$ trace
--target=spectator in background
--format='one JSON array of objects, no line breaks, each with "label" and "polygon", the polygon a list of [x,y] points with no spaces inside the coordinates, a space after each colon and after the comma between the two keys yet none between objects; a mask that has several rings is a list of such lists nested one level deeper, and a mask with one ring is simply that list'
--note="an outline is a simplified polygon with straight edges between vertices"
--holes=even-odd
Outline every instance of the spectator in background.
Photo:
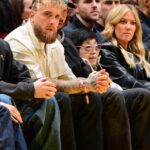
[{"label": "spectator in background", "polygon": [[138,0],[120,0],[121,4],[130,4],[134,6],[136,8],[138,8]]},{"label": "spectator in background", "polygon": [[3,38],[10,32],[18,26],[17,22],[17,18],[15,13],[14,12],[9,0],[0,0],[0,21],[1,19],[0,24],[0,38]]},{"label": "spectator in background", "polygon": [[68,0],[67,4],[68,8],[68,12],[70,18],[71,17],[75,14],[75,8],[76,8],[75,4],[75,0]]},{"label": "spectator in background", "polygon": [[150,51],[150,1],[148,0],[139,0],[139,8],[138,6],[139,13],[139,17],[141,22],[143,35],[142,35],[145,48],[149,51]]},{"label": "spectator in background", "polygon": [[28,20],[28,19],[30,16],[32,9],[32,0],[10,0],[10,2],[12,6],[13,10],[15,13],[17,18],[18,24],[19,27],[23,22],[24,21]]},{"label": "spectator in background", "polygon": [[108,14],[111,9],[119,4],[120,4],[120,0],[100,0],[100,13],[99,18],[97,22],[99,24],[96,24],[97,29],[101,32],[104,28],[105,24],[105,19],[106,19]]},{"label": "spectator in background", "polygon": [[75,7],[76,5],[76,12],[71,18],[68,23],[63,29],[64,33],[65,31],[65,36],[68,37],[70,33],[71,32],[76,29],[78,28],[80,29],[84,29],[90,31],[94,31],[92,32],[96,33],[98,39],[100,43],[101,43],[106,40],[99,34],[99,32],[96,27],[97,22],[99,18],[100,10],[100,0],[92,0],[88,1],[84,0],[76,0]]},{"label": "spectator in background", "polygon": [[29,17],[31,12],[31,8],[32,0],[1,0],[0,3],[0,21],[1,19],[0,26],[0,38],[5,38],[6,35],[13,30],[22,24],[25,19],[26,21]]}]

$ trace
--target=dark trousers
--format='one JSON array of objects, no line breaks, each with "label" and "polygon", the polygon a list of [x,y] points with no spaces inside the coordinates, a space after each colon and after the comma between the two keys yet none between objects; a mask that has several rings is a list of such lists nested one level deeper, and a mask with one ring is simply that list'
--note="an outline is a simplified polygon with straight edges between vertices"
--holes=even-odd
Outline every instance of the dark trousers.
[{"label": "dark trousers", "polygon": [[8,110],[3,106],[0,106],[0,150],[27,150],[26,144],[21,130],[20,125],[13,122],[10,116],[10,114]]},{"label": "dark trousers", "polygon": [[[62,150],[93,150],[91,149],[98,150],[131,150],[131,144],[130,129],[128,115],[125,102],[124,96],[122,92],[114,89],[110,89],[105,93],[101,94],[93,93],[89,93],[90,104],[86,104],[85,95],[70,95],[71,101],[71,109],[69,105],[69,96],[63,94],[59,94],[66,96],[61,96],[61,100],[56,97],[59,101],[58,102],[60,107],[60,111],[62,116],[61,121],[62,122],[61,126]],[[66,103],[66,108],[64,104],[63,99],[68,99]],[[66,111],[69,106],[69,112]],[[74,133],[73,131],[71,128],[74,128]],[[75,135],[75,141],[73,136],[73,135]],[[67,136],[71,142],[68,141]],[[104,142],[104,148],[102,147]],[[73,119],[73,124],[71,123]],[[76,145],[75,147],[71,145]],[[72,113],[71,111],[72,108]]]},{"label": "dark trousers", "polygon": [[102,150],[102,124],[101,120],[102,112],[102,106],[101,101],[98,94],[90,93],[89,95],[90,99],[90,103],[86,105],[85,95],[70,95],[70,96],[64,93],[60,92],[58,92],[55,96],[58,102],[61,114],[61,132],[62,150],[93,150],[91,149],[98,150]]},{"label": "dark trousers", "polygon": [[100,95],[103,103],[103,128],[104,146],[104,150],[131,150],[131,144],[130,129],[128,115],[125,102],[124,96],[122,92],[115,89],[109,89],[108,91]]},{"label": "dark trousers", "polygon": [[23,122],[22,126],[27,144],[29,150],[50,150],[48,149],[56,150],[61,150],[60,131],[60,115],[58,106],[55,97],[51,97],[51,99],[45,99],[47,100],[42,99],[38,99],[34,100],[27,104],[21,102],[21,104],[17,103],[21,113],[23,117],[24,122]]},{"label": "dark trousers", "polygon": [[[125,90],[119,94],[119,92],[114,92],[114,90],[112,90],[103,94],[102,93],[103,109],[103,123],[104,143],[104,150],[149,150],[150,148],[150,141],[149,143],[150,135],[150,93],[148,90],[144,89],[128,89],[130,90]],[[127,107],[127,109],[128,115],[127,116],[126,109]],[[130,130],[129,127],[129,123],[130,125]]]},{"label": "dark trousers", "polygon": [[102,102],[100,98],[99,94],[94,93],[90,93],[88,94],[90,101],[88,105],[86,102],[85,95],[72,95],[70,96],[72,101],[72,111],[74,126],[75,135],[76,139],[77,150],[103,150],[102,131]]},{"label": "dark trousers", "polygon": [[137,88],[139,89],[134,88],[136,89],[125,90],[124,93],[125,98],[130,120],[131,131],[132,145],[132,149],[135,150],[150,150],[150,91],[149,91],[145,89]]},{"label": "dark trousers", "polygon": [[71,101],[69,95],[62,92],[57,92],[55,96],[58,103],[59,108],[60,110],[61,124],[60,128],[61,142],[62,150],[76,150],[76,145],[75,141],[74,130],[72,116],[72,112]]}]

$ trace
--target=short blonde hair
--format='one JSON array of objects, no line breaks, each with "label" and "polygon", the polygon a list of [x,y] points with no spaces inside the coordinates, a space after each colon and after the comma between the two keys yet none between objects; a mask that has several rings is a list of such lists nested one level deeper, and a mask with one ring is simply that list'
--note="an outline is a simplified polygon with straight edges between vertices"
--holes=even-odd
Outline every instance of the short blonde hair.
[{"label": "short blonde hair", "polygon": [[132,12],[134,14],[136,25],[136,30],[133,39],[130,41],[128,46],[129,46],[131,51],[129,51],[139,57],[140,63],[141,63],[145,66],[143,67],[148,71],[149,69],[149,73],[147,74],[150,74],[150,66],[145,59],[145,51],[142,39],[142,30],[140,20],[138,16],[138,14],[134,6],[127,4],[120,4],[112,9],[109,13],[106,19],[105,26],[105,28],[102,34],[115,45],[118,46],[118,43],[116,38],[114,34],[115,29],[115,25],[119,23],[123,16],[128,12]]},{"label": "short blonde hair", "polygon": [[42,4],[43,5],[47,2],[49,2],[53,5],[64,5],[65,1],[64,3],[64,0],[33,0],[32,5],[32,9],[35,10],[37,9],[37,4]]}]

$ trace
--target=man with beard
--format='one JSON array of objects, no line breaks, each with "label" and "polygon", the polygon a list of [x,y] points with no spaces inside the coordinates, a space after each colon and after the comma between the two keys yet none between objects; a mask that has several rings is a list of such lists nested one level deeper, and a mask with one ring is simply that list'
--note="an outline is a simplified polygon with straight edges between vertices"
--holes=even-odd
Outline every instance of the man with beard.
[{"label": "man with beard", "polygon": [[89,31],[93,31],[96,35],[99,42],[100,43],[104,42],[105,40],[105,38],[101,35],[99,31],[103,30],[103,27],[100,27],[98,23],[97,22],[99,18],[100,12],[100,4],[101,0],[88,0],[90,1],[84,0],[76,0],[75,7],[76,5],[76,14],[73,15],[69,21],[69,23],[63,29],[65,33],[65,37],[66,36],[68,37],[71,31],[78,28],[79,29],[83,29]]},{"label": "man with beard", "polygon": [[[56,39],[58,28],[61,10],[62,6],[58,0],[46,0],[36,1],[33,2],[33,9],[30,20],[24,25],[18,28],[9,34],[6,38],[10,45],[14,55],[16,59],[27,65],[30,71],[30,73],[33,79],[37,79],[41,77],[48,77],[51,81],[55,83],[58,91],[62,91],[62,93],[58,92],[55,96],[58,102],[61,114],[61,132],[62,150],[89,150],[93,149],[95,150],[99,150],[103,149],[101,124],[102,124],[101,117],[102,119],[102,99],[107,106],[107,110],[104,111],[106,116],[111,113],[112,120],[107,119],[110,117],[105,117],[105,125],[110,126],[108,133],[113,130],[116,126],[116,117],[119,122],[116,129],[120,131],[113,134],[113,138],[111,141],[107,140],[108,142],[113,144],[113,142],[118,143],[112,149],[112,145],[111,146],[112,150],[120,149],[122,147],[129,150],[131,149],[130,135],[129,122],[123,94],[117,90],[108,89],[110,85],[111,81],[107,72],[104,70],[92,74],[86,78],[76,78],[67,64],[65,60],[64,51],[63,47],[60,42]],[[94,17],[98,12],[93,11]],[[65,102],[69,105],[64,105]],[[115,109],[115,111],[111,111]]]}]

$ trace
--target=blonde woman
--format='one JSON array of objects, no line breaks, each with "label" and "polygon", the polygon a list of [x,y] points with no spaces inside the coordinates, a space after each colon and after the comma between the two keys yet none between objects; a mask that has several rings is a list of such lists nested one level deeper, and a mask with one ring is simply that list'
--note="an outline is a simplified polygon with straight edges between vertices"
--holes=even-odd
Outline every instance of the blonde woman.
[{"label": "blonde woman", "polygon": [[150,65],[148,62],[148,58],[142,42],[142,34],[141,25],[136,11],[134,7],[130,5],[126,5],[124,4],[118,6],[110,11],[110,13],[107,18],[106,21],[106,25],[103,34],[110,42],[105,43],[102,47],[101,56],[102,54],[101,63],[104,69],[105,68],[106,68],[112,78],[115,82],[119,84],[125,89],[140,87],[147,88],[145,89],[150,89]]},{"label": "blonde woman", "polygon": [[[142,40],[142,35],[140,22],[136,11],[134,6],[122,4],[117,6],[111,10],[106,20],[106,25],[103,34],[110,42],[104,43],[101,49],[101,63],[102,67],[106,69],[109,73],[111,78],[115,82],[122,86],[125,89],[132,90],[137,88],[135,87],[141,87],[138,90],[140,94],[143,89],[149,93],[150,93],[150,64],[145,60],[146,52],[143,45]],[[150,121],[149,117],[150,111],[150,99],[149,94],[146,96],[149,100],[143,105],[136,101],[134,97],[131,101],[126,101],[127,108],[130,120],[131,133],[132,149],[135,150],[146,150],[150,149],[150,143],[148,142],[150,138]],[[141,102],[144,100],[145,96],[140,97]],[[146,112],[145,107],[148,107]]]}]

